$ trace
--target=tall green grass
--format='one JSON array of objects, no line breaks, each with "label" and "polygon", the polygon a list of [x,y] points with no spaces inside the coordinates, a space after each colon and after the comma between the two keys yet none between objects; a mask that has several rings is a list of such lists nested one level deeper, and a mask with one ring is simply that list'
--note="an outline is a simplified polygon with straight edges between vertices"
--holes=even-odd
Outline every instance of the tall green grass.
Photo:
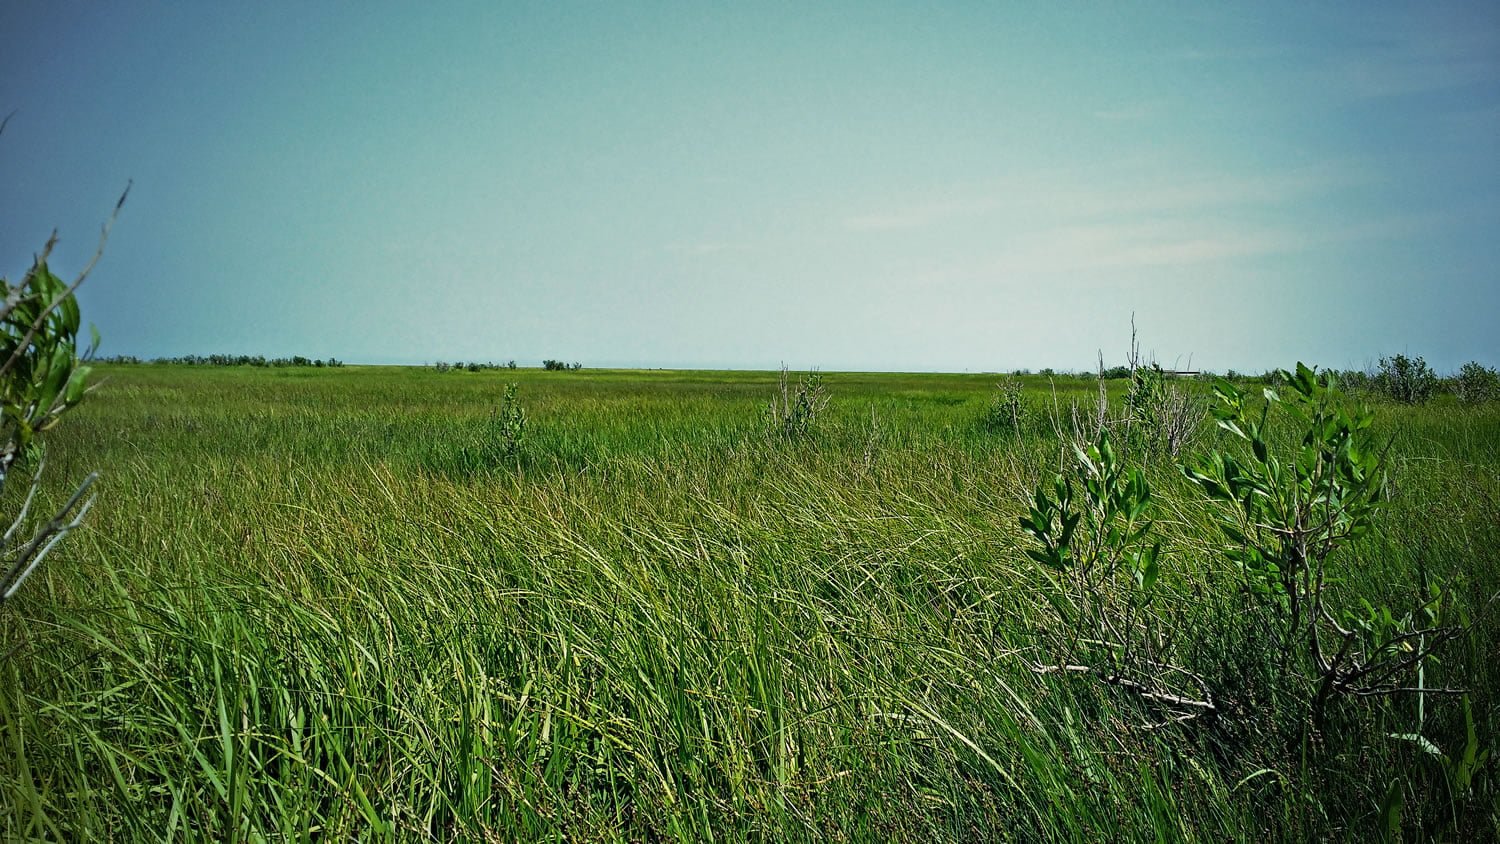
[{"label": "tall green grass", "polygon": [[[789,444],[766,437],[763,413],[777,374],[668,372],[448,373],[392,368],[281,371],[122,366],[51,438],[52,478],[105,473],[88,529],[72,535],[0,620],[0,831],[6,838],[224,840],[614,840],[1370,840],[1395,782],[1407,835],[1469,840],[1498,832],[1494,766],[1462,794],[1433,754],[1395,735],[1416,730],[1415,700],[1367,701],[1342,706],[1328,735],[1309,735],[1297,714],[1296,685],[1280,675],[1225,578],[1209,511],[1166,460],[1149,464],[1167,545],[1159,612],[1177,629],[1181,657],[1217,685],[1223,715],[1159,730],[1140,701],[1080,678],[1034,673],[1042,629],[1055,622],[1044,576],[1026,560],[1016,519],[1037,479],[1056,470],[1064,452],[1045,427],[999,436],[980,425],[996,379],[982,376],[826,374],[834,402],[810,438]],[[1440,405],[1381,409],[1397,496],[1379,530],[1340,561],[1347,592],[1400,600],[1419,565],[1460,585],[1455,599],[1474,610],[1500,587],[1500,410]],[[1493,612],[1428,677],[1469,687],[1479,736],[1493,747],[1500,714]],[[493,464],[478,449],[506,382],[516,381],[529,418],[524,458]],[[1463,742],[1463,713],[1456,701],[1427,699],[1423,734],[1445,753]],[[1092,400],[1093,381],[1031,382],[1037,401]]]}]

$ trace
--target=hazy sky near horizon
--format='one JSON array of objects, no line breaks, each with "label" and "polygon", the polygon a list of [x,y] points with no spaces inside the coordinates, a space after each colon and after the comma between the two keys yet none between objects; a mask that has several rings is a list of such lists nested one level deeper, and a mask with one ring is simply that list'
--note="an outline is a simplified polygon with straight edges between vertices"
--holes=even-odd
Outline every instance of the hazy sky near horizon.
[{"label": "hazy sky near horizon", "polygon": [[1256,370],[1301,361],[1346,368],[1395,352],[1423,355],[1442,371],[1472,359],[1500,365],[1500,5],[1493,2],[1381,4],[740,3],[22,3],[0,4],[0,114],[16,112],[0,141],[0,272],[17,279],[55,226],[63,237],[53,267],[76,273],[127,180],[135,184],[100,265],[79,295],[109,354],[260,353],[388,362],[562,358],[602,366],[954,370],[1085,367],[1124,359],[1133,311],[1144,347],[1169,365]]}]

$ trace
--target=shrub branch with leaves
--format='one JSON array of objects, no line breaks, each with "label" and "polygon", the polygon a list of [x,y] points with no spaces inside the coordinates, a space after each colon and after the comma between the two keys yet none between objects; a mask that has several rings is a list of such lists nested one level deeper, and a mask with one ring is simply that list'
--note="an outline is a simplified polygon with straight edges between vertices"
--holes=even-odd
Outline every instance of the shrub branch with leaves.
[{"label": "shrub branch with leaves", "polygon": [[[1158,582],[1161,542],[1153,537],[1151,489],[1141,469],[1126,466],[1112,445],[1107,428],[1099,430],[1096,441],[1086,448],[1075,445],[1073,472],[1053,477],[1050,495],[1045,484],[1037,486],[1028,515],[1020,519],[1020,527],[1037,545],[1025,553],[1042,566],[1052,583],[1052,599],[1065,627],[1055,643],[1055,662],[1032,665],[1038,673],[1068,672],[1092,674],[1103,682],[1132,691],[1143,700],[1167,711],[1165,723],[1193,718],[1217,710],[1204,682],[1197,675],[1171,664],[1167,657],[1170,646],[1155,615],[1148,610]],[[1190,690],[1179,688],[1189,680]]]},{"label": "shrub branch with leaves", "polygon": [[24,529],[41,482],[45,462],[38,436],[56,425],[64,413],[76,405],[87,393],[90,368],[87,364],[98,344],[97,331],[88,346],[79,346],[81,318],[75,292],[101,257],[108,233],[130,190],[127,186],[102,232],[98,248],[84,270],[69,284],[51,272],[47,262],[58,239],[54,232],[18,285],[0,278],[0,492],[18,464],[34,462],[30,488],[21,506],[0,539],[0,605],[8,601],[63,537],[81,524],[94,499],[90,492],[98,474],[89,474],[61,508],[23,540]]},{"label": "shrub branch with leaves", "polygon": [[[1420,590],[1412,610],[1399,613],[1360,596],[1339,603],[1332,599],[1339,577],[1330,569],[1338,551],[1370,531],[1385,498],[1385,450],[1375,441],[1370,410],[1349,408],[1333,376],[1298,364],[1295,372],[1277,371],[1275,380],[1283,389],[1265,388],[1258,408],[1237,387],[1221,379],[1215,385],[1217,424],[1245,446],[1233,453],[1218,450],[1185,463],[1182,470],[1218,508],[1226,558],[1236,564],[1250,608],[1265,612],[1280,623],[1272,638],[1282,671],[1308,679],[1308,715],[1315,728],[1324,728],[1330,704],[1340,696],[1370,697],[1400,694],[1463,694],[1462,689],[1427,686],[1421,677],[1425,662],[1446,643],[1464,634],[1469,627],[1451,622],[1445,591],[1420,572]],[[1171,664],[1169,650],[1148,608],[1159,573],[1160,543],[1152,538],[1151,491],[1140,469],[1125,466],[1111,445],[1108,426],[1100,426],[1089,448],[1075,446],[1075,470],[1038,486],[1021,528],[1035,545],[1026,552],[1052,579],[1054,603],[1068,633],[1055,643],[1057,665],[1034,665],[1034,670],[1088,673],[1180,712],[1171,721],[1217,710],[1203,678]],[[1292,447],[1278,446],[1271,434],[1274,419],[1285,417],[1300,433]],[[1192,696],[1170,686],[1189,678],[1202,692]]]},{"label": "shrub branch with leaves", "polygon": [[[1221,380],[1214,387],[1219,402],[1214,412],[1220,426],[1249,447],[1249,453],[1240,457],[1217,451],[1184,467],[1187,474],[1221,509],[1221,529],[1230,542],[1224,553],[1242,571],[1247,594],[1282,618],[1282,665],[1302,664],[1311,674],[1314,687],[1310,713],[1315,725],[1322,727],[1330,700],[1339,695],[1372,696],[1419,690],[1406,685],[1410,674],[1444,643],[1462,634],[1463,628],[1440,624],[1441,589],[1428,589],[1416,611],[1399,615],[1360,598],[1361,611],[1336,608],[1330,596],[1338,579],[1329,572],[1335,553],[1370,530],[1384,499],[1385,454],[1371,431],[1373,416],[1366,408],[1348,409],[1331,372],[1318,373],[1299,363],[1294,373],[1280,372],[1283,390],[1263,389],[1264,403],[1256,413],[1240,390]],[[1280,411],[1303,431],[1300,440],[1289,452],[1273,447],[1269,430],[1272,410]],[[1460,690],[1426,688],[1427,693],[1455,693]]]}]

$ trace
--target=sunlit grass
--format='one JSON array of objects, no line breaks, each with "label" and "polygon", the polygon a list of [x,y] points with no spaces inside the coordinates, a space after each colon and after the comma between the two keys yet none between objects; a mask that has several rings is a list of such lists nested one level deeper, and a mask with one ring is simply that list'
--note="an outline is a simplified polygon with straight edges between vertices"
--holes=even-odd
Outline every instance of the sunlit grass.
[{"label": "sunlit grass", "polygon": [[[1182,656],[1226,689],[1221,719],[1150,731],[1140,703],[1101,687],[1027,668],[1053,613],[1043,576],[1024,558],[1016,520],[1036,479],[1057,469],[1061,444],[1043,432],[997,436],[977,424],[993,394],[995,376],[825,374],[834,402],[809,440],[786,444],[766,437],[763,413],[776,373],[598,372],[436,373],[422,369],[224,370],[122,366],[51,438],[52,489],[96,467],[106,476],[88,530],[73,535],[0,620],[0,788],[6,837],[61,839],[347,840],[387,833],[399,839],[1268,840],[1369,839],[1391,781],[1406,789],[1408,830],[1452,836],[1493,831],[1494,812],[1457,793],[1429,753],[1387,735],[1414,730],[1411,700],[1347,706],[1336,734],[1300,743],[1271,654],[1257,652],[1223,579],[1209,513],[1168,462],[1150,466],[1168,546],[1159,611],[1181,630]],[[1420,409],[1382,408],[1397,496],[1380,530],[1344,561],[1350,591],[1400,600],[1420,564],[1460,585],[1456,599],[1475,609],[1499,587],[1500,411],[1437,405]],[[1493,746],[1497,716],[1494,617],[1487,617],[1431,678],[1468,684],[1482,733]],[[523,460],[492,465],[471,457],[507,381],[516,381],[530,421]],[[1446,751],[1462,733],[1462,710],[1436,699],[1427,703],[1428,735]],[[1057,402],[1093,399],[1092,380],[1057,381]],[[1055,388],[1033,377],[1026,387],[1051,406]]]}]

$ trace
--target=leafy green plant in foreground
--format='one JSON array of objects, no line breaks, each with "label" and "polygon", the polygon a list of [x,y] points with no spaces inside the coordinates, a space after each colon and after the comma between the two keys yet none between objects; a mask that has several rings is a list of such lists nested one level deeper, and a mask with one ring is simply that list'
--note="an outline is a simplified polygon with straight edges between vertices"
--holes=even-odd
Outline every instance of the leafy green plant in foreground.
[{"label": "leafy green plant in foreground", "polygon": [[[91,368],[86,364],[98,344],[96,331],[89,346],[79,346],[81,317],[75,293],[97,261],[114,219],[113,214],[106,224],[93,259],[73,283],[65,282],[50,271],[47,261],[57,241],[55,232],[18,285],[0,277],[0,492],[4,488],[13,468],[30,454],[36,459],[31,486],[21,507],[0,539],[0,604],[5,603],[65,535],[78,526],[94,501],[88,492],[98,475],[90,474],[56,513],[23,542],[20,536],[40,484],[44,464],[36,436],[56,426],[62,415],[84,398]],[[114,208],[117,215],[128,194],[128,187]]]},{"label": "leafy green plant in foreground", "polygon": [[19,541],[19,533],[27,518],[41,478],[43,466],[36,436],[55,426],[63,414],[83,398],[90,369],[85,363],[92,345],[80,356],[78,344],[80,313],[73,292],[78,283],[67,284],[51,273],[45,261],[56,239],[52,239],[17,286],[0,279],[0,398],[0,491],[14,466],[29,453],[36,457],[31,489],[0,541],[0,605],[11,598],[34,569],[69,531],[77,527],[93,502],[87,494],[97,475],[89,474],[66,504],[26,541]]},{"label": "leafy green plant in foreground", "polygon": [[[1249,406],[1246,395],[1226,381],[1216,383],[1218,425],[1249,446],[1247,456],[1217,451],[1188,462],[1183,470],[1220,509],[1219,526],[1229,543],[1223,553],[1240,571],[1247,600],[1280,621],[1275,637],[1281,669],[1310,676],[1310,718],[1317,728],[1325,726],[1329,703],[1338,695],[1369,697],[1408,693],[1458,694],[1461,690],[1407,685],[1435,650],[1465,632],[1444,614],[1443,590],[1424,581],[1415,609],[1401,614],[1360,596],[1352,605],[1338,605],[1330,596],[1338,579],[1329,569],[1337,550],[1370,531],[1384,498],[1384,454],[1373,439],[1371,412],[1347,408],[1332,373],[1318,374],[1300,363],[1295,373],[1280,371],[1281,392],[1267,387],[1258,413]],[[1149,699],[1182,704],[1189,699],[1160,686],[1164,675],[1199,678],[1170,664],[1146,608],[1159,573],[1160,542],[1152,540],[1151,491],[1140,469],[1124,466],[1110,442],[1107,428],[1101,428],[1093,446],[1075,449],[1075,471],[1038,486],[1020,527],[1039,546],[1026,551],[1053,578],[1056,607],[1071,629],[1058,645],[1059,670],[1094,673],[1108,682],[1136,689]],[[1283,412],[1301,433],[1299,443],[1286,454],[1273,446],[1270,433],[1273,409]],[[1204,689],[1200,709],[1213,710],[1212,699]]]},{"label": "leafy green plant in foreground", "polygon": [[[1168,642],[1155,615],[1149,609],[1160,572],[1161,542],[1153,536],[1151,489],[1141,469],[1126,466],[1111,443],[1107,429],[1100,429],[1096,441],[1086,449],[1075,445],[1073,473],[1055,475],[1050,496],[1044,484],[1037,487],[1028,514],[1020,519],[1021,528],[1041,547],[1027,549],[1027,555],[1042,566],[1053,583],[1053,604],[1064,621],[1064,632],[1054,638],[1056,664],[1035,664],[1037,673],[1070,672],[1093,675],[1108,684],[1128,689],[1153,706],[1166,710],[1168,721],[1187,720],[1217,709],[1201,678],[1170,663]],[[1190,680],[1191,692],[1178,688]]]},{"label": "leafy green plant in foreground", "polygon": [[[1221,427],[1249,446],[1249,454],[1241,457],[1217,451],[1185,466],[1186,473],[1221,509],[1220,529],[1230,542],[1224,555],[1239,567],[1249,599],[1270,607],[1283,624],[1280,634],[1283,667],[1309,670],[1314,688],[1310,716],[1321,729],[1331,700],[1337,695],[1373,696],[1420,691],[1406,685],[1409,677],[1442,644],[1460,635],[1463,629],[1442,623],[1440,589],[1421,595],[1418,610],[1400,615],[1361,598],[1361,612],[1337,608],[1330,595],[1338,579],[1330,569],[1337,550],[1370,531],[1384,498],[1385,458],[1371,431],[1373,416],[1366,408],[1348,409],[1333,376],[1298,364],[1295,373],[1281,372],[1282,392],[1267,387],[1258,413],[1248,406],[1245,393],[1221,380],[1214,388],[1219,401],[1214,413]],[[1277,409],[1297,425],[1302,437],[1288,452],[1273,447],[1269,432],[1272,411]],[[1424,693],[1456,692],[1450,689],[1422,689]]]}]

